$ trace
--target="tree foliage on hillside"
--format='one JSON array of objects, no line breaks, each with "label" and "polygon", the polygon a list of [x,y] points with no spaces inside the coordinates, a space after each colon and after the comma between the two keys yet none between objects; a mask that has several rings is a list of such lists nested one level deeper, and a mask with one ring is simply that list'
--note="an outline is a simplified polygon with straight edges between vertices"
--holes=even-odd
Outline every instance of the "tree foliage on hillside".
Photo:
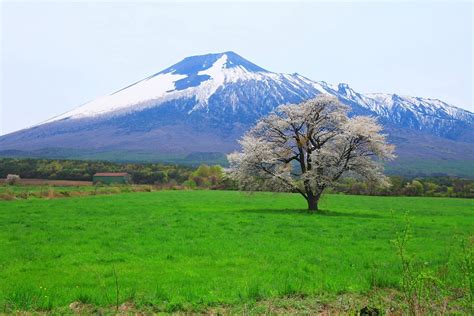
[{"label": "tree foliage on hillside", "polygon": [[[0,158],[0,178],[6,179],[8,174],[18,174],[22,178],[29,178],[59,180],[79,180],[90,181],[94,172],[128,172],[132,174],[135,183],[161,185],[168,187],[177,184],[188,188],[237,189],[236,183],[224,176],[222,167],[202,165],[195,169],[173,165],[155,164],[117,164],[106,162],[96,162],[69,160],[24,159]],[[372,182],[352,177],[344,177],[332,186],[331,193],[338,193],[358,195],[411,196],[455,197],[474,198],[474,180],[446,176],[428,177],[417,177],[389,176],[390,187],[382,186]],[[414,183],[418,189],[413,191]],[[421,183],[422,191],[420,187],[417,183]]]},{"label": "tree foliage on hillside", "polygon": [[389,176],[390,187],[381,187],[365,181],[360,181],[360,179],[349,178],[345,178],[336,184],[332,189],[334,193],[341,193],[355,195],[371,195],[394,196],[417,196],[440,197],[449,197],[474,198],[474,181],[469,179],[463,179],[446,176],[442,176],[423,178],[416,178],[397,176]]},{"label": "tree foliage on hillside", "polygon": [[223,175],[223,171],[222,167],[218,165],[210,166],[205,164],[201,165],[194,171],[190,175],[188,181],[185,182],[185,185],[192,188],[196,187],[217,188],[225,188],[224,183]]},{"label": "tree foliage on hillside", "polygon": [[57,180],[78,180],[91,181],[94,173],[101,172],[128,172],[132,177],[133,182],[139,184],[158,184],[171,183],[180,184],[187,180],[192,171],[192,168],[176,165],[170,165],[157,163],[141,164],[121,164],[103,161],[54,160],[40,159],[21,159],[5,158],[0,160],[0,178],[5,178],[7,174],[17,174],[24,178],[33,178]]}]

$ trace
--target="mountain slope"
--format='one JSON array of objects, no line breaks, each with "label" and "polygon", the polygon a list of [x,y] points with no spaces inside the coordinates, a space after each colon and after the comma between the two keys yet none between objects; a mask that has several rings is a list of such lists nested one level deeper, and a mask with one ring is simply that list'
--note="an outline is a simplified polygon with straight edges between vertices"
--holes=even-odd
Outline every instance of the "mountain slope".
[{"label": "mountain slope", "polygon": [[[409,138],[394,140],[399,145],[408,142],[414,146],[399,146],[398,154],[403,159],[419,156],[419,152],[415,156],[412,148],[423,147],[418,139],[432,139],[428,143],[444,140],[448,141],[453,150],[443,153],[443,149],[422,150],[424,159],[431,157],[453,159],[461,155],[466,159],[474,159],[474,154],[468,148],[473,141],[474,114],[438,100],[389,94],[364,94],[356,92],[346,84],[332,85],[322,81],[316,82],[297,74],[279,74],[264,69],[231,52],[189,57],[166,69],[109,95],[99,98],[33,127],[0,137],[0,151],[25,150],[32,152],[42,152],[51,148],[64,149],[102,152],[113,151],[146,152],[157,155],[185,155],[195,152],[229,152],[237,147],[236,141],[257,119],[273,110],[277,105],[285,103],[297,103],[322,93],[334,95],[352,108],[351,115],[370,115],[378,117],[391,135],[410,134]],[[46,151],[49,155],[55,150]]]}]

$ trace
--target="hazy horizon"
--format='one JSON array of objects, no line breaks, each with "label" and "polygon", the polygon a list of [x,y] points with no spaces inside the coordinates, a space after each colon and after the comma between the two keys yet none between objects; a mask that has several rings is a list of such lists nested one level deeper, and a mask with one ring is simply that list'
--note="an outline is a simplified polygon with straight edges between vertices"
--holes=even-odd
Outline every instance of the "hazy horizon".
[{"label": "hazy horizon", "polygon": [[297,73],[316,81],[324,81],[334,84],[344,82],[359,92],[381,92],[435,98],[473,112],[472,3],[465,2],[443,3],[310,3],[306,2],[244,3],[175,3],[53,2],[2,2],[2,55],[0,121],[0,135],[34,125],[100,96],[109,94],[170,66],[188,56],[231,51],[270,71],[282,73]]}]

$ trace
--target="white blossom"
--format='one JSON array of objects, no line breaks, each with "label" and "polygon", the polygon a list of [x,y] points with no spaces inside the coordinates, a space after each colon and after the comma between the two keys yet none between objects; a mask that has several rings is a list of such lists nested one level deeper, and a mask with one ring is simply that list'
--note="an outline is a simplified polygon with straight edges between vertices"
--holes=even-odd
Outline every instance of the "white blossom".
[{"label": "white blossom", "polygon": [[344,106],[334,97],[323,95],[300,104],[281,105],[275,111],[259,121],[252,129],[245,134],[239,142],[243,150],[227,155],[231,166],[227,171],[230,177],[238,182],[241,189],[252,190],[264,190],[298,192],[307,200],[309,209],[317,210],[319,199],[324,190],[345,175],[353,174],[380,184],[388,183],[382,172],[381,161],[394,159],[394,146],[387,144],[385,135],[381,133],[382,128],[374,118],[362,116],[348,117],[348,107]]}]

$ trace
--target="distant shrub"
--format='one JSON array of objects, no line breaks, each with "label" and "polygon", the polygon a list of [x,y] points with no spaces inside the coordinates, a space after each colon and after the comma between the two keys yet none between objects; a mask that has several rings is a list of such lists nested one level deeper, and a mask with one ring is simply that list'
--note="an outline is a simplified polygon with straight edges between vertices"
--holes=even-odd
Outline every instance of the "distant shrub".
[{"label": "distant shrub", "polygon": [[141,186],[137,185],[133,185],[132,187],[131,185],[131,191],[134,192],[143,192],[143,188],[142,190]]},{"label": "distant shrub", "polygon": [[96,194],[116,194],[121,193],[121,188],[119,187],[111,187],[107,186],[105,187],[99,188],[96,192]]},{"label": "distant shrub", "polygon": [[48,188],[47,194],[47,198],[49,199],[53,199],[55,196],[55,190],[52,188]]},{"label": "distant shrub", "polygon": [[183,186],[179,185],[175,185],[171,187],[170,186],[170,190],[184,190],[187,189]]},{"label": "distant shrub", "polygon": [[417,180],[413,180],[412,182],[407,184],[404,191],[405,193],[405,195],[412,196],[419,196],[423,195],[424,188],[422,183],[421,182]]},{"label": "distant shrub", "polygon": [[163,190],[163,185],[161,184],[156,184],[153,186],[153,190],[155,191],[159,191]]},{"label": "distant shrub", "polygon": [[186,180],[183,184],[185,187],[194,189],[195,187],[206,188],[221,188],[225,187],[223,180],[224,178],[224,173],[222,167],[218,165],[213,166],[209,166],[205,164],[201,164],[195,171],[191,173],[187,181]]},{"label": "distant shrub", "polygon": [[71,195],[69,191],[63,190],[59,192],[63,197],[70,197]]},{"label": "distant shrub", "polygon": [[122,192],[122,188],[120,187],[115,186],[115,187],[110,188],[109,191],[109,192],[113,194],[117,194]]},{"label": "distant shrub", "polygon": [[20,180],[20,176],[18,175],[12,174],[8,174],[6,178],[6,182],[7,184],[12,185],[18,184]]},{"label": "distant shrub", "polygon": [[144,191],[147,192],[152,192],[153,190],[152,186],[150,185],[148,185],[144,187]]},{"label": "distant shrub", "polygon": [[119,188],[121,188],[121,192],[126,193],[132,192],[133,191],[131,186],[127,185],[122,186]]},{"label": "distant shrub", "polygon": [[18,197],[16,198],[24,199],[28,199],[30,195],[30,192],[28,191],[23,191],[25,192],[21,192],[16,195]]},{"label": "distant shrub", "polygon": [[190,189],[195,189],[197,186],[196,182],[193,180],[188,180],[186,181],[182,184],[186,187]]},{"label": "distant shrub", "polygon": [[70,197],[74,197],[81,196],[89,195],[93,194],[93,192],[89,192],[75,191],[70,191],[72,192],[68,192]]},{"label": "distant shrub", "polygon": [[0,200],[4,200],[8,201],[16,199],[16,195],[12,192],[2,192],[4,193],[0,193]]},{"label": "distant shrub", "polygon": [[150,185],[136,185],[131,188],[131,190],[134,192],[151,192],[153,191],[153,187]]}]

